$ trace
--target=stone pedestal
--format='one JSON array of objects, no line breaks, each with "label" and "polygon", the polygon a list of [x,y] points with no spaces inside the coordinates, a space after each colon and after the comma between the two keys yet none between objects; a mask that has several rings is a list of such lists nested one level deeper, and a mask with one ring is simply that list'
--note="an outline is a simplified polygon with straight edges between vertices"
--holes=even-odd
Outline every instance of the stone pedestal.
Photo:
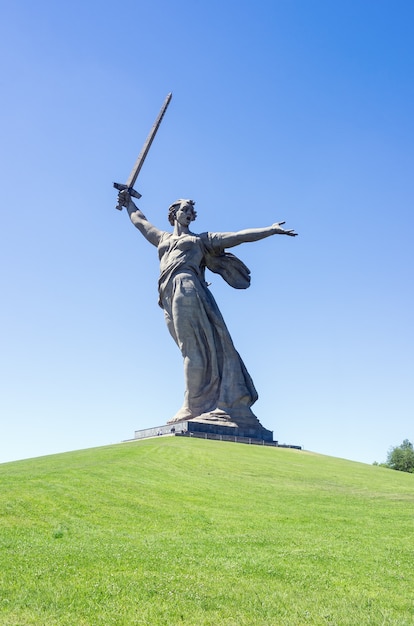
[{"label": "stone pedestal", "polygon": [[[252,414],[244,419],[238,418],[236,423],[229,415],[221,411],[214,411],[200,416],[187,422],[189,432],[204,432],[213,434],[242,437],[243,438],[251,438],[268,441],[273,441],[273,432],[266,429],[262,426],[256,417]],[[180,423],[174,425],[179,429]]]},{"label": "stone pedestal", "polygon": [[[232,437],[256,439],[257,440],[271,442],[273,441],[273,432],[261,427],[255,427],[239,425],[227,421],[221,423],[218,421],[214,422],[205,420],[194,419],[185,423],[186,425],[186,430],[190,433],[205,433]],[[181,424],[177,424],[175,429],[180,430]]]},{"label": "stone pedestal", "polygon": [[262,427],[260,424],[248,425],[235,424],[226,420],[211,420],[205,419],[199,418],[160,426],[143,430],[135,431],[134,439],[141,439],[161,435],[187,435],[204,436],[214,438],[249,439],[256,442],[265,442],[271,444],[278,445],[273,440],[273,432]]},{"label": "stone pedestal", "polygon": [[225,411],[218,408],[207,413],[204,413],[196,417],[176,419],[180,412],[173,418],[166,423],[179,431],[182,424],[187,423],[189,432],[209,432],[215,434],[252,438],[269,441],[273,441],[273,432],[264,428],[254,414],[249,406],[240,406]]}]

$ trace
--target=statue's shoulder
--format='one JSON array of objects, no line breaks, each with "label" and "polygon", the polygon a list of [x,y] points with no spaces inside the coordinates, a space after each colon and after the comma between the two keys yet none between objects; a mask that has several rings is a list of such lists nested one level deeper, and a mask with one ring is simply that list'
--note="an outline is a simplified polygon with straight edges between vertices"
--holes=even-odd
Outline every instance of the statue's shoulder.
[{"label": "statue's shoulder", "polygon": [[159,243],[165,242],[167,240],[172,237],[173,233],[166,231],[160,231],[160,236]]},{"label": "statue's shoulder", "polygon": [[195,235],[200,239],[205,246],[211,250],[211,252],[215,252],[222,248],[220,240],[220,233],[205,232]]}]

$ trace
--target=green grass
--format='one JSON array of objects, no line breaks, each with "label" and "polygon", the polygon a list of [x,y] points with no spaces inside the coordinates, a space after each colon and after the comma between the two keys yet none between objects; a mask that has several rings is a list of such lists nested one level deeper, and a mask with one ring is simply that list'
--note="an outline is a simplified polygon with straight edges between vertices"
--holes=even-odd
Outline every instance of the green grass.
[{"label": "green grass", "polygon": [[205,625],[218,626],[269,625],[294,626],[310,624],[344,626],[414,625],[414,475],[294,450],[181,438],[154,439],[0,465],[0,625],[5,626],[60,626]]}]

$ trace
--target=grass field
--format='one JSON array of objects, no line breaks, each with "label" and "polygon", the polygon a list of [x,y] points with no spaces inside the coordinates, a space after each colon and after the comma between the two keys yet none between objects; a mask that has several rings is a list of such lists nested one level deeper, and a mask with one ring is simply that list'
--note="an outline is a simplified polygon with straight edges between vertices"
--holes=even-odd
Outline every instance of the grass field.
[{"label": "grass field", "polygon": [[0,465],[0,625],[5,626],[76,626],[191,625],[232,626],[255,625],[296,626],[310,624],[344,626],[414,625],[414,475],[300,451],[193,439],[161,437],[153,439]]}]

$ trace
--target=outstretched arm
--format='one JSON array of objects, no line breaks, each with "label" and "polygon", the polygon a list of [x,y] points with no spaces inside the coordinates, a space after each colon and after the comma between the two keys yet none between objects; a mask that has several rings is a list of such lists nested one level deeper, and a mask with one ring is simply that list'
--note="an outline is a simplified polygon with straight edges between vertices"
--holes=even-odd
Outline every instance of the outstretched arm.
[{"label": "outstretched arm", "polygon": [[135,205],[127,191],[125,190],[118,193],[118,202],[127,209],[131,221],[134,225],[149,242],[155,246],[158,246],[162,233],[162,232],[150,223],[139,208]]},{"label": "outstretched arm", "polygon": [[287,230],[283,229],[282,226],[285,222],[284,221],[276,223],[269,227],[248,229],[232,233],[221,233],[221,241],[224,248],[228,248],[236,246],[242,243],[258,241],[272,235],[278,234],[292,236],[292,237],[297,236],[293,229]]}]

